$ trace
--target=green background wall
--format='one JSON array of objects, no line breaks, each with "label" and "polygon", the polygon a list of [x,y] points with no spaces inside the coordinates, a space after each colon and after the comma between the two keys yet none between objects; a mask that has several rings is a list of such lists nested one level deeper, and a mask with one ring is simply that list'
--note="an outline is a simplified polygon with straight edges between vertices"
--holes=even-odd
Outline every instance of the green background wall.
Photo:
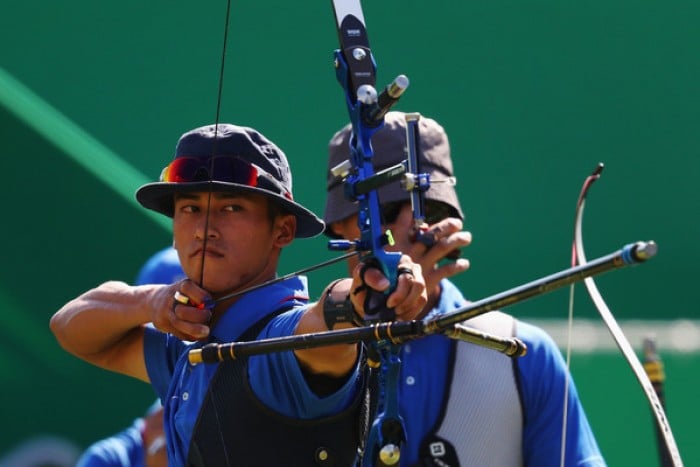
[{"label": "green background wall", "polygon": [[[700,4],[689,0],[664,2],[622,0],[583,2],[544,0],[483,2],[367,0],[363,6],[381,87],[402,72],[412,84],[396,108],[438,118],[450,135],[460,192],[474,242],[465,252],[473,268],[456,280],[471,298],[480,298],[568,267],[575,201],[582,182],[600,160],[607,168],[589,196],[583,233],[589,258],[607,254],[632,241],[655,239],[660,254],[647,264],[599,277],[601,291],[620,321],[645,320],[662,329],[674,323],[693,331],[700,310],[693,292],[698,276],[700,221],[698,116],[700,112]],[[132,193],[140,183],[157,177],[183,131],[214,121],[225,11],[225,1],[24,2],[5,0],[0,17],[0,143],[2,148],[4,213],[0,237],[3,265],[0,285],[0,381],[2,389],[0,456],[28,437],[40,434],[62,435],[82,447],[125,426],[149,404],[154,395],[146,385],[90,367],[61,351],[48,330],[48,319],[66,300],[107,279],[132,280],[146,257],[170,242],[169,226],[135,204]],[[295,173],[295,197],[316,212],[322,212],[326,141],[347,119],[342,92],[335,79],[331,56],[338,43],[330,2],[233,2],[220,120],[257,127],[286,150]],[[656,465],[650,414],[641,391],[621,356],[608,350],[573,356],[572,369],[601,446],[610,465]],[[687,465],[700,465],[700,451],[694,442],[700,337],[693,333],[659,342],[667,362],[669,417]],[[554,320],[566,318],[567,291],[559,291],[509,309],[519,317]],[[331,257],[322,238],[298,241],[283,257],[282,273]],[[575,316],[600,322],[580,287]],[[330,274],[343,274],[341,266],[309,277],[316,295]]]}]

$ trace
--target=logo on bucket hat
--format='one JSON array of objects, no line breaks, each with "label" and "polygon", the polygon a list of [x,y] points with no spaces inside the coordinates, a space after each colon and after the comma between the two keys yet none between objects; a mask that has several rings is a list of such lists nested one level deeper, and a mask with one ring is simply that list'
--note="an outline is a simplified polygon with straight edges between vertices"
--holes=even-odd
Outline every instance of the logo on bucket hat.
[{"label": "logo on bucket hat", "polygon": [[253,128],[221,123],[197,128],[183,134],[177,143],[175,157],[171,163],[163,169],[159,181],[144,185],[137,190],[136,197],[140,204],[147,208],[171,217],[174,213],[174,194],[179,193],[213,191],[249,192],[264,195],[297,218],[296,237],[312,237],[324,231],[324,223],[313,213],[292,199],[292,176],[285,153],[259,132]]}]

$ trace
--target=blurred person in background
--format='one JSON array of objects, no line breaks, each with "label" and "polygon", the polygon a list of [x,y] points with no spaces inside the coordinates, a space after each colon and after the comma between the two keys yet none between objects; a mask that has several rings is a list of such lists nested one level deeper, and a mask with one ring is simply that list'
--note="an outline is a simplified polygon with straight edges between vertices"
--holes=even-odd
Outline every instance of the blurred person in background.
[{"label": "blurred person in background", "polygon": [[144,416],[136,419],[133,424],[117,434],[93,443],[82,455],[78,461],[77,467],[164,467],[168,466],[166,443],[163,428],[163,407],[158,399],[149,409]]}]

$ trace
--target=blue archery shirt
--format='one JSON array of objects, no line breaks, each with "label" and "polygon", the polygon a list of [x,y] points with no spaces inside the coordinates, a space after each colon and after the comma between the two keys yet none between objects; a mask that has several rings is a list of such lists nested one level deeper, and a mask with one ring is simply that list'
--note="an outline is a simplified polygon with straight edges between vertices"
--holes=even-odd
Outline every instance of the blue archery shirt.
[{"label": "blue archery shirt", "polygon": [[[147,329],[144,344],[145,360],[151,383],[164,404],[164,427],[166,436],[169,460],[172,465],[186,465],[190,441],[199,412],[210,382],[217,368],[217,364],[190,365],[187,352],[197,344],[182,341],[169,334],[165,334],[154,329]],[[310,419],[334,414],[346,408],[351,404],[359,390],[359,364],[355,367],[354,372],[338,391],[325,397],[318,397],[308,386],[292,350],[249,357],[248,373],[251,386],[257,397],[266,405],[284,415],[301,419]],[[272,319],[263,330],[260,337],[276,337],[292,335],[301,316],[308,305],[308,291],[305,277],[296,277],[245,294],[224,313],[211,331],[211,337],[220,342],[235,342],[245,331],[266,315],[285,309],[289,310]]]}]

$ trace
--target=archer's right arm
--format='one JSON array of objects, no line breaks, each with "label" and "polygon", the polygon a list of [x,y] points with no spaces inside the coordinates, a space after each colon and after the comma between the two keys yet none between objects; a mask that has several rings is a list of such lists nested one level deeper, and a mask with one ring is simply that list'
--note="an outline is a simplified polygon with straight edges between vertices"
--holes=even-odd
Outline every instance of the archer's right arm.
[{"label": "archer's right arm", "polygon": [[173,293],[183,284],[130,286],[122,282],[110,281],[92,289],[67,303],[51,318],[50,327],[62,347],[70,353],[101,368],[131,376],[148,382],[143,349],[144,326],[148,323],[153,323],[155,327],[164,332],[169,332],[180,338],[192,340],[208,336],[208,327],[202,323],[209,320],[202,311],[192,306],[179,305],[174,307]]}]

